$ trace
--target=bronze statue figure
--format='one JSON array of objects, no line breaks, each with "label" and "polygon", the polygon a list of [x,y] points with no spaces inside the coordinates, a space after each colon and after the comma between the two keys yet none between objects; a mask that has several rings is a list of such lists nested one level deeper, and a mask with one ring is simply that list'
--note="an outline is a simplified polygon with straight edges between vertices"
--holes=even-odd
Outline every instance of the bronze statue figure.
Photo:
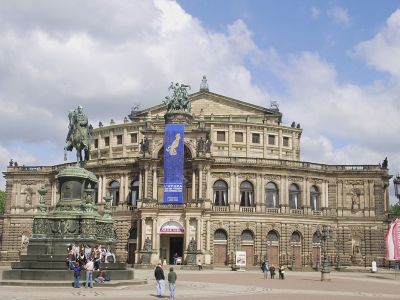
[{"label": "bronze statue figure", "polygon": [[[64,150],[67,151],[72,151],[73,148],[75,148],[77,152],[77,161],[81,162],[89,160],[90,141],[92,128],[91,125],[89,125],[87,116],[85,114],[82,109],[82,106],[78,106],[78,108],[74,110],[69,112],[68,116],[69,120],[69,129]],[[84,151],[84,157],[82,157],[82,151]]]}]

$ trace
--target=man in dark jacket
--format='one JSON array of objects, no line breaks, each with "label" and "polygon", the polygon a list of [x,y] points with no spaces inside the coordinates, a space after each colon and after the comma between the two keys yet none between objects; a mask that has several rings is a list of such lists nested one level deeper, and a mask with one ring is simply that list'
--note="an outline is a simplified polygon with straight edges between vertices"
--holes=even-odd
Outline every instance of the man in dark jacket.
[{"label": "man in dark jacket", "polygon": [[161,298],[163,298],[162,297],[164,290],[164,281],[165,279],[164,272],[161,266],[161,263],[159,263],[155,269],[154,275],[155,275],[157,291],[157,296]]},{"label": "man in dark jacket", "polygon": [[170,299],[175,299],[175,285],[177,277],[176,273],[174,271],[173,267],[170,267],[170,272],[168,274],[169,289],[170,293]]}]

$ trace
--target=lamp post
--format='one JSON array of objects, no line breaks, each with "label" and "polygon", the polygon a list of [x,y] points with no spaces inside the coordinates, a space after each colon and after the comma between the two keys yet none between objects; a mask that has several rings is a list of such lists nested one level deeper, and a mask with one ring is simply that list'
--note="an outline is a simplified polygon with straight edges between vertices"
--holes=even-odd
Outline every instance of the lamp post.
[{"label": "lamp post", "polygon": [[330,237],[331,233],[331,229],[329,225],[323,225],[322,227],[322,231],[318,230],[318,235],[320,236],[322,244],[323,249],[323,257],[321,273],[321,281],[330,281],[330,275],[329,262],[327,248],[327,242]]}]

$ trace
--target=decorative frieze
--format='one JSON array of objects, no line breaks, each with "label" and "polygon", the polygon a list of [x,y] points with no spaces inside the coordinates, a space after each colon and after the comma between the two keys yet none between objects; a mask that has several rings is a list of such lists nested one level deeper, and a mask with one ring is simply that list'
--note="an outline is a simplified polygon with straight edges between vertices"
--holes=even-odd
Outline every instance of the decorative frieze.
[{"label": "decorative frieze", "polygon": [[230,174],[229,172],[215,172],[211,174],[213,178],[229,178]]},{"label": "decorative frieze", "polygon": [[288,181],[291,182],[303,182],[303,178],[298,176],[290,176],[289,178],[288,176]]},{"label": "decorative frieze", "polygon": [[263,179],[264,178],[266,180],[274,181],[278,181],[281,180],[281,176],[279,175],[264,175]]}]

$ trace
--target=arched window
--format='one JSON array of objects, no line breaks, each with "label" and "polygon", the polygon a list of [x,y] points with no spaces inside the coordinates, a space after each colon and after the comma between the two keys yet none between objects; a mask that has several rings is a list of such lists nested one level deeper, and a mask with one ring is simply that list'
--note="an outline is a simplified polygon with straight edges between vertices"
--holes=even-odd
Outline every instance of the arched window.
[{"label": "arched window", "polygon": [[217,206],[224,206],[228,205],[228,197],[227,199],[228,193],[228,185],[222,180],[218,180],[214,183],[213,187],[214,193],[214,205]]},{"label": "arched window", "polygon": [[214,240],[225,240],[226,242],[227,238],[227,234],[225,230],[221,229],[217,229],[214,234]]},{"label": "arched window", "polygon": [[312,186],[310,190],[310,205],[312,210],[320,210],[319,199],[319,192],[317,187],[316,186]]},{"label": "arched window", "polygon": [[268,208],[276,208],[279,206],[279,202],[278,191],[276,184],[272,182],[268,182],[270,183],[267,183],[265,191],[265,206]]},{"label": "arched window", "polygon": [[137,228],[135,227],[131,229],[129,233],[129,239],[137,239]]},{"label": "arched window", "polygon": [[316,231],[313,235],[313,243],[317,244],[321,243],[321,235],[319,231]]},{"label": "arched window", "polygon": [[301,236],[299,232],[296,231],[292,233],[291,237],[290,242],[295,243],[300,243],[301,241]]},{"label": "arched window", "polygon": [[240,197],[241,203],[240,201],[240,206],[245,207],[253,207],[254,205],[253,189],[253,185],[248,181],[243,181],[240,185]]},{"label": "arched window", "polygon": [[267,242],[272,242],[279,241],[278,235],[275,230],[270,230],[272,231],[269,231],[266,238],[267,240]]},{"label": "arched window", "polygon": [[111,205],[115,206],[118,205],[119,201],[119,190],[120,186],[119,182],[114,180],[115,181],[110,182],[108,189],[110,194],[111,200]]},{"label": "arched window", "polygon": [[138,206],[137,205],[137,202],[139,194],[139,181],[137,180],[133,180],[131,183],[131,187],[130,204],[134,207]]},{"label": "arched window", "polygon": [[241,240],[244,241],[253,241],[254,239],[254,237],[252,231],[248,230],[244,230],[241,235]]},{"label": "arched window", "polygon": [[292,209],[299,209],[299,205],[300,193],[299,187],[296,184],[292,183],[289,187],[289,208]]}]

